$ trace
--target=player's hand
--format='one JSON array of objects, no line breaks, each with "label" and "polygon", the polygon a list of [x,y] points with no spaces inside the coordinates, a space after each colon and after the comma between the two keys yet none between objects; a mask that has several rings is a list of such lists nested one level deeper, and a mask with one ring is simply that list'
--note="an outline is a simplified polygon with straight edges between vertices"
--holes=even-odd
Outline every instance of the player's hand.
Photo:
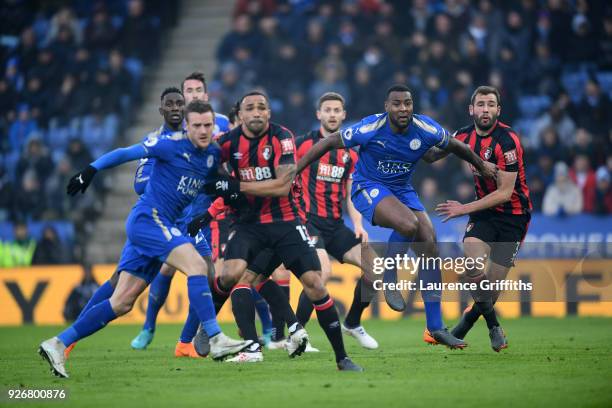
[{"label": "player's hand", "polygon": [[217,197],[232,198],[232,196],[238,197],[238,195],[240,192],[240,181],[234,178],[225,176],[220,176],[220,177],[212,181],[205,184],[204,189],[206,194],[213,197]]},{"label": "player's hand", "polygon": [[73,176],[70,180],[67,186],[67,194],[73,196],[79,192],[84,193],[90,184],[94,177],[97,171],[98,170],[89,164],[85,169]]},{"label": "player's hand", "polygon": [[439,216],[446,216],[441,222],[445,222],[452,218],[459,217],[466,214],[464,205],[457,201],[452,200],[448,200],[444,203],[438,204],[435,210]]},{"label": "player's hand", "polygon": [[368,241],[369,236],[367,232],[363,227],[364,226],[355,226],[354,230],[355,234],[355,236],[357,239],[361,238],[362,243],[367,243]]},{"label": "player's hand", "polygon": [[483,168],[480,172],[483,177],[487,178],[496,179],[498,170],[498,167],[493,163],[484,160],[483,164]]},{"label": "player's hand", "polygon": [[188,234],[194,238],[200,230],[206,226],[211,222],[213,218],[210,212],[206,211],[203,215],[197,216],[189,223],[188,228]]}]

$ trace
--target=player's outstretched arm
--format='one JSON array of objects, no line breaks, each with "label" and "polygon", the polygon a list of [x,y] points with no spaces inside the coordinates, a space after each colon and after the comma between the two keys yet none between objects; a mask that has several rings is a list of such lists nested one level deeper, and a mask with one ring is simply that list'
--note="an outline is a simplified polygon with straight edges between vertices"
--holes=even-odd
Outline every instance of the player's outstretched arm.
[{"label": "player's outstretched arm", "polygon": [[450,152],[439,148],[434,146],[429,149],[422,158],[425,162],[430,163],[432,163],[441,159],[447,156]]},{"label": "player's outstretched arm", "polygon": [[483,177],[490,178],[496,178],[497,168],[495,164],[485,161],[473,152],[468,145],[454,138],[450,138],[448,143],[444,150],[454,154],[460,158],[472,164],[480,173]]},{"label": "player's outstretched arm", "polygon": [[452,200],[448,200],[444,203],[438,204],[436,211],[440,216],[444,216],[443,222],[449,221],[449,219],[491,208],[493,208],[510,200],[515,186],[517,176],[517,172],[500,171],[498,171],[496,182],[497,184],[497,189],[478,200],[473,201],[469,203],[463,204]]},{"label": "player's outstretched arm", "polygon": [[299,160],[297,167],[297,173],[299,173],[306,167],[311,163],[315,161],[321,157],[327,152],[336,149],[344,147],[344,144],[340,132],[335,132],[330,135],[323,140],[319,142],[314,144],[312,148]]},{"label": "player's outstretched arm", "polygon": [[74,196],[79,191],[83,194],[93,179],[97,171],[115,167],[126,162],[136,160],[147,156],[148,153],[142,144],[136,144],[128,147],[116,149],[103,155],[71,178],[67,187],[67,194]]}]

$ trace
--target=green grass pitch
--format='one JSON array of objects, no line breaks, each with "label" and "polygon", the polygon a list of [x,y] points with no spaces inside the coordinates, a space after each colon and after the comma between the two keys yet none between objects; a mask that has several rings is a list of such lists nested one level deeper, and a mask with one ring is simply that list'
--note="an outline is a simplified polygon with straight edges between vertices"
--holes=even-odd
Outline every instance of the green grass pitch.
[{"label": "green grass pitch", "polygon": [[[307,326],[313,343],[322,353],[309,354],[290,360],[284,351],[266,351],[264,363],[244,365],[214,362],[208,359],[178,359],[173,356],[174,345],[180,331],[179,325],[163,325],[158,328],[154,341],[146,352],[130,350],[129,343],[139,330],[136,326],[112,325],[76,346],[67,366],[71,379],[58,379],[51,376],[47,365],[35,352],[40,341],[58,332],[58,327],[21,327],[0,329],[0,405],[103,407],[129,406],[134,407],[278,407],[405,407],[428,406],[470,407],[541,406],[568,407],[612,407],[612,319],[594,318],[569,318],[563,319],[527,318],[503,321],[511,346],[498,355],[490,349],[485,325],[482,321],[468,336],[469,347],[462,351],[451,351],[441,347],[428,346],[421,341],[424,320],[382,321],[367,321],[364,326],[379,340],[380,348],[374,351],[360,349],[352,338],[345,338],[349,355],[366,369],[365,373],[343,373],[336,370],[330,347],[315,320]],[[34,389],[65,388],[69,397],[63,403],[7,401],[7,390],[20,387]],[[223,325],[227,334],[236,336],[235,325]]]}]

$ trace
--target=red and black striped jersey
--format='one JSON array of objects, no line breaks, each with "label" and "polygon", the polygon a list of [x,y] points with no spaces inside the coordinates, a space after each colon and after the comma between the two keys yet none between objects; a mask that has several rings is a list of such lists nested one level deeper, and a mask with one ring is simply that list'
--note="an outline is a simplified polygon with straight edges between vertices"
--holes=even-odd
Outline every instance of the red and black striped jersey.
[{"label": "red and black striped jersey", "polygon": [[[513,192],[510,200],[490,210],[510,214],[526,214],[532,210],[532,205],[526,179],[522,145],[518,136],[510,126],[498,121],[486,137],[478,136],[473,125],[458,130],[455,136],[458,140],[468,144],[475,153],[479,155],[482,159],[496,164],[500,170],[508,172],[518,172]],[[476,196],[477,200],[497,190],[496,181],[482,177],[477,170],[472,167],[474,177]]]},{"label": "red and black striped jersey", "polygon": [[[275,123],[270,123],[268,129],[263,135],[256,138],[250,138],[244,135],[240,126],[223,135],[219,140],[222,152],[222,162],[228,162],[236,175],[243,182],[257,182],[276,178],[275,168],[280,165],[296,164],[295,150],[295,141],[292,133],[287,129]],[[259,197],[251,195],[246,195],[249,202],[249,208],[239,214],[239,218],[244,221],[249,220],[261,224],[285,221],[297,220],[297,209],[289,194],[285,197]],[[248,211],[249,217],[244,216]]]},{"label": "red and black striped jersey", "polygon": [[[349,148],[332,150],[326,153],[318,160],[312,163],[299,174],[299,180],[302,190],[300,198],[300,205],[306,213],[313,214],[323,218],[338,219],[342,217],[342,204],[347,192],[346,185],[354,170],[358,157],[357,153]],[[296,139],[298,160],[318,142],[324,138],[320,131],[310,132]]]}]

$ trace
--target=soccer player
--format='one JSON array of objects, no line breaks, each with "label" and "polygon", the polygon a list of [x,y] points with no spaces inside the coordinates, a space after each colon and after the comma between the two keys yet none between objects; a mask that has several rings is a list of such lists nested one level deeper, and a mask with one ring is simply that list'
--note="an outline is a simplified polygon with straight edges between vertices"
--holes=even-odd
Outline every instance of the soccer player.
[{"label": "soccer player", "polygon": [[[473,93],[469,107],[469,111],[474,123],[457,131],[455,138],[468,146],[484,160],[496,164],[499,170],[495,181],[484,177],[472,167],[477,200],[464,204],[450,200],[437,206],[436,211],[444,217],[443,222],[459,216],[470,215],[463,241],[465,256],[475,259],[479,257],[490,260],[488,271],[478,269],[468,270],[462,279],[479,284],[486,279],[493,281],[505,279],[511,267],[528,229],[532,207],[526,180],[523,150],[519,137],[510,127],[499,120],[501,111],[500,94],[496,88],[488,86],[480,86]],[[497,319],[493,305],[500,295],[499,291],[492,292],[478,290],[471,292],[476,304],[467,309],[456,327],[452,329],[452,334],[462,340],[482,314],[488,326],[492,349],[497,352],[507,347],[507,339]],[[427,153],[427,160],[434,161],[446,155],[443,151],[433,150]]]},{"label": "soccer player", "polygon": [[[330,150],[356,146],[360,146],[359,157],[353,176],[352,203],[370,224],[392,229],[386,256],[395,257],[398,247],[414,241],[421,243],[424,256],[434,258],[439,255],[434,231],[430,220],[410,183],[410,178],[416,162],[433,146],[452,153],[469,162],[486,177],[494,177],[496,168],[493,164],[488,164],[462,143],[450,137],[449,133],[429,117],[413,113],[413,101],[410,89],[403,85],[395,85],[388,89],[385,104],[385,113],[368,116],[355,125],[341,129],[313,146],[299,161],[297,171],[299,172]],[[462,348],[466,346],[466,342],[451,335],[443,324],[440,303],[441,293],[437,291],[424,291],[422,295],[425,305],[427,330],[437,342],[452,348]],[[437,268],[419,270],[419,279],[425,284],[441,281],[441,273]]]},{"label": "soccer player", "polygon": [[[240,209],[233,236],[229,240],[226,248],[223,272],[213,283],[215,303],[221,304],[231,296],[234,315],[244,337],[253,344],[232,360],[238,362],[263,361],[261,346],[256,342],[253,299],[250,295],[251,284],[256,283],[257,275],[245,270],[259,252],[270,247],[287,268],[300,279],[309,298],[314,304],[318,319],[334,350],[338,369],[349,371],[363,371],[360,367],[350,360],[345,351],[337,312],[320,276],[320,264],[305,226],[301,223],[290,192],[295,173],[295,141],[290,131],[270,121],[271,114],[268,99],[263,93],[255,91],[247,94],[241,99],[239,115],[243,125],[222,136],[220,140],[223,161],[228,161],[239,179],[221,178],[215,182],[207,184],[206,191],[219,196],[227,196],[240,192],[246,195],[249,205]],[[306,332],[296,321],[289,329],[288,353],[298,355],[302,353],[308,340]],[[264,290],[271,280],[265,280],[259,286]]]},{"label": "soccer player", "polygon": [[[357,160],[357,152],[348,148],[326,153],[300,173],[298,181],[301,185],[300,202],[307,220],[306,226],[310,235],[315,242],[322,268],[322,277],[325,284],[329,280],[331,273],[331,264],[328,253],[338,260],[362,268],[361,242],[367,242],[368,235],[362,224],[362,216],[355,208],[350,198],[350,194],[353,182],[351,177]],[[310,132],[296,139],[297,153],[298,160],[315,145],[339,129],[346,117],[344,98],[339,93],[329,92],[320,96],[316,114],[320,124],[319,130]],[[362,313],[369,305],[375,292],[370,281],[363,275],[357,282],[354,292],[353,301],[342,326],[342,332],[355,338],[363,348],[378,349],[378,342],[367,333],[360,323]],[[305,327],[313,311],[312,304],[303,290],[300,296],[297,312],[298,321]],[[342,202],[346,198],[347,209],[356,231],[351,231],[342,221]]]},{"label": "soccer player", "polygon": [[207,180],[214,176],[220,153],[218,146],[211,143],[214,120],[214,113],[210,105],[201,101],[194,101],[186,108],[187,128],[187,138],[181,137],[161,139],[153,135],[143,143],[115,150],[102,156],[70,179],[67,189],[68,194],[84,193],[98,171],[114,167],[123,163],[147,157],[156,159],[146,190],[132,209],[126,223],[127,240],[118,265],[119,276],[117,285],[110,298],[94,306],[72,325],[57,336],[44,341],[39,348],[39,354],[47,360],[54,374],[61,377],[69,377],[65,367],[64,351],[67,346],[100,330],[108,323],[131,310],[135,301],[153,279],[164,262],[186,274],[189,300],[203,325],[210,340],[212,358],[218,359],[235,354],[242,350],[248,343],[230,339],[222,333],[218,325],[207,278],[209,267],[193,246],[194,239],[183,235],[176,223],[183,210],[201,191]]},{"label": "soccer player", "polygon": [[[156,324],[156,319],[168,296],[172,280],[176,270],[165,263],[150,286],[145,320],[142,330],[131,342],[132,348],[139,350],[145,349],[153,340]],[[183,330],[175,348],[175,356],[180,357],[196,357],[206,355],[208,347],[207,339],[200,336],[192,343],[194,336],[198,329],[198,320],[193,310],[189,311]],[[200,72],[193,72],[184,79],[181,85],[181,89],[186,105],[195,100],[208,102],[207,86],[204,74]],[[146,158],[140,162],[135,174],[134,189],[138,195],[143,194],[147,185],[153,165],[153,161]],[[191,220],[190,215],[193,207],[200,213],[211,205],[210,199],[202,193],[193,204],[186,209],[184,216],[179,223],[182,228],[183,234],[187,232],[186,227]],[[217,113],[215,117],[215,123],[213,131],[213,138],[221,133],[229,130],[229,121],[227,117]],[[206,238],[206,242],[211,242],[210,228],[203,228],[202,234]],[[202,242],[201,237],[195,237],[198,243]],[[199,253],[206,258],[211,253],[205,254]],[[200,335],[205,333],[199,330]]]}]

